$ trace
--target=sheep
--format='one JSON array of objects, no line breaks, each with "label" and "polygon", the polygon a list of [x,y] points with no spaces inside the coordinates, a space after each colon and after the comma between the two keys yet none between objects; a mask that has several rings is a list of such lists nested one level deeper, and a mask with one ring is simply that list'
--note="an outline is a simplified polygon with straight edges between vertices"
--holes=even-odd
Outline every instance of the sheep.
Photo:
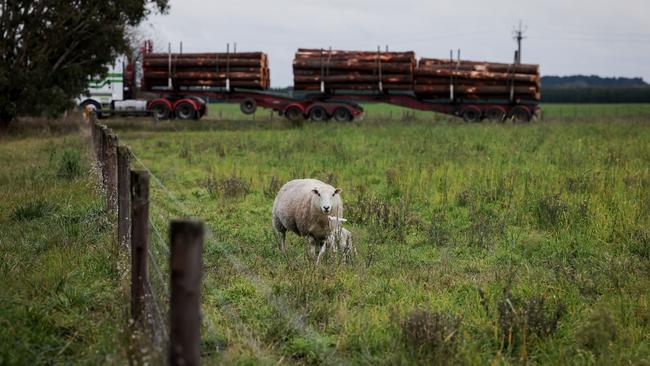
[{"label": "sheep", "polygon": [[285,242],[287,229],[300,236],[308,236],[313,252],[318,245],[321,249],[332,231],[332,227],[329,216],[339,217],[343,216],[343,205],[340,195],[343,190],[314,179],[297,179],[286,183],[280,190],[275,199],[273,207],[273,227],[277,234],[280,244],[280,249],[285,252]]},{"label": "sheep", "polygon": [[[326,239],[317,258],[317,265],[319,264],[321,259],[328,247],[336,254],[340,248],[345,262],[349,262],[356,254],[356,249],[353,244],[353,240],[352,233],[341,225],[348,221],[343,218],[333,217],[335,216],[329,216],[330,222],[332,229],[329,236]],[[312,249],[314,246],[312,243]]]}]

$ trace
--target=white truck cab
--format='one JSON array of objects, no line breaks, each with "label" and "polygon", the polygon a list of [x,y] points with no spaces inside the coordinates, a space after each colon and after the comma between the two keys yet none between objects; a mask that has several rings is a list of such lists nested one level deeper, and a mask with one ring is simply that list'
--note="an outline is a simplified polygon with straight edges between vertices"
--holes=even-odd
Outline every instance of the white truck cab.
[{"label": "white truck cab", "polygon": [[87,94],[78,96],[75,101],[79,107],[84,108],[89,105],[93,106],[96,110],[112,110],[114,101],[120,101],[124,100],[124,76],[126,61],[126,57],[119,57],[114,64],[109,66],[108,72],[104,78],[93,78],[89,80]]}]

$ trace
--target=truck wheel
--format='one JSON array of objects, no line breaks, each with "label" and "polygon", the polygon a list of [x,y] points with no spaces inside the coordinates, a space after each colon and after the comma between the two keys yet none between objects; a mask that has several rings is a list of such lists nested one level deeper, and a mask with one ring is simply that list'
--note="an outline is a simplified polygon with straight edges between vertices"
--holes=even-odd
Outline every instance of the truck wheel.
[{"label": "truck wheel", "polygon": [[465,108],[461,111],[461,115],[465,122],[472,123],[476,123],[480,122],[481,118],[481,110],[476,107],[471,106]]},{"label": "truck wheel", "polygon": [[175,113],[178,119],[183,120],[189,120],[196,119],[197,113],[196,109],[194,107],[191,103],[187,102],[181,102],[176,106],[175,111]]},{"label": "truck wheel", "polygon": [[165,120],[169,119],[171,115],[171,111],[168,106],[164,103],[156,103],[150,107],[150,110],[153,114],[158,120]]},{"label": "truck wheel", "polygon": [[326,110],[322,107],[317,106],[311,109],[309,114],[310,118],[313,122],[323,122],[327,121],[328,117]]},{"label": "truck wheel", "polygon": [[348,122],[352,121],[352,114],[348,109],[343,107],[338,107],[334,112],[333,116],[336,122]]},{"label": "truck wheel", "polygon": [[511,112],[511,116],[514,122],[517,123],[526,122],[530,122],[532,118],[532,115],[529,110],[525,107],[523,107],[519,106],[514,108]]},{"label": "truck wheel", "polygon": [[286,109],[284,113],[285,117],[289,120],[295,123],[304,120],[304,116],[302,112],[299,107],[293,106]]},{"label": "truck wheel", "polygon": [[88,106],[92,106],[98,119],[101,119],[102,117],[101,109],[101,105],[97,102],[93,100],[86,100],[79,105],[80,111],[84,112]]},{"label": "truck wheel", "polygon": [[257,108],[257,104],[255,100],[251,98],[248,98],[241,102],[240,107],[241,112],[247,115],[251,115],[255,113]]},{"label": "truck wheel", "polygon": [[490,107],[492,108],[488,108],[485,112],[485,118],[488,120],[496,122],[504,122],[505,119],[507,114],[502,108],[494,107]]}]

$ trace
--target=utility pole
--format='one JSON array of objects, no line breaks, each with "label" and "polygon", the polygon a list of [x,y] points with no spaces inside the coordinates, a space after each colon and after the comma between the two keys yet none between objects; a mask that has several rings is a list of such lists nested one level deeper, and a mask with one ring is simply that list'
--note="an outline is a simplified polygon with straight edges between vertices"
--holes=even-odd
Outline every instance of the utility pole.
[{"label": "utility pole", "polygon": [[518,47],[515,60],[517,64],[521,64],[522,54],[522,47],[521,49],[522,40],[525,39],[524,34],[526,32],[528,28],[526,27],[522,27],[522,22],[520,19],[518,28],[514,28],[513,31],[513,39],[517,41]]}]

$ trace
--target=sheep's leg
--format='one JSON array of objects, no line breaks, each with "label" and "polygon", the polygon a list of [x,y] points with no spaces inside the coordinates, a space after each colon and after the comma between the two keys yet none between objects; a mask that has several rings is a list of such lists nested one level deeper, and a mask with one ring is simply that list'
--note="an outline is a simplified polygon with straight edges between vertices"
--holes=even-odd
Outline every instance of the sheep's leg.
[{"label": "sheep's leg", "polygon": [[324,255],[327,246],[325,242],[321,242],[321,248],[317,258],[316,265],[318,266],[323,255]]},{"label": "sheep's leg", "polygon": [[286,236],[286,230],[280,230],[276,229],[276,235],[278,242],[278,244],[280,248],[283,253],[286,252],[285,244]]},{"label": "sheep's leg", "polygon": [[314,239],[311,235],[308,237],[309,247],[309,254],[312,258],[316,256],[316,247],[317,243],[315,237]]},{"label": "sheep's leg", "polygon": [[279,243],[280,248],[283,253],[287,252],[286,251],[285,243],[286,235],[286,229],[276,217],[274,215],[273,220],[273,227],[277,234],[277,236]]}]

